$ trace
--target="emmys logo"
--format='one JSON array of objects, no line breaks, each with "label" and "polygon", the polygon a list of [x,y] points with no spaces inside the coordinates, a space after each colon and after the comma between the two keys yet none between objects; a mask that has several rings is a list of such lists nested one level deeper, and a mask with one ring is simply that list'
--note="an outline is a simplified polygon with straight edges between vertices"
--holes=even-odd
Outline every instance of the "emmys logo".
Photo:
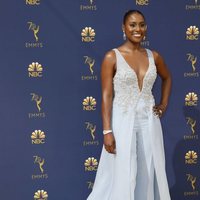
[{"label": "emmys logo", "polygon": [[96,126],[97,125],[95,125],[90,122],[85,122],[85,126],[87,127],[85,127],[87,134],[89,133],[91,139],[89,140],[84,140],[83,142],[83,146],[95,145],[99,145],[99,141],[94,139],[96,138]]},{"label": "emmys logo", "polygon": [[26,5],[40,5],[40,0],[26,0]]},{"label": "emmys logo", "polygon": [[188,151],[185,156],[185,164],[191,164],[189,165],[193,164],[197,164],[197,160],[198,156],[196,152],[194,151]]},{"label": "emmys logo", "polygon": [[44,144],[45,142],[45,137],[46,137],[44,132],[40,130],[34,130],[36,131],[32,132],[31,138],[32,140],[32,144]]},{"label": "emmys logo", "polygon": [[185,118],[187,119],[187,124],[189,124],[193,135],[195,134],[195,129],[194,129],[196,125],[196,120],[193,119],[189,117]]},{"label": "emmys logo", "polygon": [[42,77],[42,73],[43,69],[42,65],[37,62],[33,62],[33,63],[29,65],[28,69],[29,75],[29,77]]},{"label": "emmys logo", "polygon": [[87,188],[89,189],[93,189],[94,182],[88,181],[87,182]]},{"label": "emmys logo", "polygon": [[194,177],[190,174],[186,174],[187,178],[187,182],[188,180],[191,184],[193,191],[196,189],[196,185],[195,187],[196,181],[196,177]]},{"label": "emmys logo", "polygon": [[95,40],[95,34],[96,36],[94,29],[93,29],[90,27],[86,27],[83,29],[82,30],[81,34],[82,38],[82,42],[94,42]]},{"label": "emmys logo", "polygon": [[187,56],[187,61],[191,63],[192,72],[184,73],[184,77],[199,77],[199,72],[196,72],[197,57],[197,56],[192,55],[194,54],[188,53]]},{"label": "emmys logo", "polygon": [[39,165],[39,170],[40,168],[41,173],[44,173],[43,164],[44,166],[45,160],[41,158],[38,156],[33,156],[34,158],[34,163]]},{"label": "emmys logo", "polygon": [[197,106],[198,98],[197,94],[194,93],[194,92],[190,92],[186,95],[185,100],[185,106]]},{"label": "emmys logo", "polygon": [[40,112],[42,108],[41,107],[42,100],[42,96],[40,96],[34,93],[29,94],[32,96],[31,101],[34,101],[36,105],[36,107],[38,111],[38,113],[31,113],[27,114],[29,115],[29,118],[43,118],[45,117],[45,113],[44,112]]},{"label": "emmys logo", "polygon": [[48,193],[46,191],[42,190],[37,190],[39,191],[35,192],[34,196],[34,200],[47,200],[48,196]]},{"label": "emmys logo", "polygon": [[33,37],[34,35],[35,42],[26,42],[25,45],[26,48],[36,48],[40,47],[41,48],[43,47],[43,43],[39,43],[38,40],[39,42],[39,38],[38,34],[40,29],[40,26],[35,24],[36,23],[34,23],[30,21],[31,22],[27,22],[28,24],[28,30],[32,32],[33,32]]},{"label": "emmys logo", "polygon": [[85,122],[86,126],[86,130],[89,130],[91,136],[94,141],[95,139],[95,137],[96,125],[93,125],[93,124],[89,122]]},{"label": "emmys logo", "polygon": [[198,40],[199,32],[199,31],[198,27],[194,26],[189,26],[191,27],[187,28],[186,35],[186,39],[189,40]]},{"label": "emmys logo", "polygon": [[136,0],[136,5],[145,6],[149,4],[149,0]]},{"label": "emmys logo", "polygon": [[98,165],[97,159],[93,158],[95,157],[90,157],[85,161],[84,165],[85,167],[85,171],[97,171]]},{"label": "emmys logo", "polygon": [[196,57],[190,53],[187,54],[188,58],[187,60],[191,62],[192,67],[192,71],[195,72],[196,70],[196,66],[195,66],[197,61],[197,57]]},{"label": "emmys logo", "polygon": [[48,174],[44,173],[44,169],[45,159],[42,158],[38,156],[33,156],[34,160],[34,164],[38,165],[40,172],[40,174],[33,174],[32,177],[33,180],[38,179],[46,179],[48,178]]},{"label": "emmys logo", "polygon": [[194,2],[194,4],[186,5],[186,10],[200,10],[200,4],[198,4],[198,0],[190,0]]},{"label": "emmys logo", "polygon": [[196,183],[197,177],[195,177],[190,174],[186,174],[187,178],[187,181],[191,183],[190,184],[192,189],[192,191],[184,192],[184,196],[198,196],[199,194],[199,193],[196,189]]},{"label": "emmys logo", "polygon": [[196,125],[196,120],[194,120],[194,119],[190,117],[186,117],[187,123],[189,125],[191,132],[190,134],[186,135],[184,135],[184,139],[187,140],[189,140],[198,139],[198,135],[194,133],[197,131],[195,131]]},{"label": "emmys logo", "polygon": [[142,42],[141,40],[141,45],[144,47],[150,46],[150,41],[145,38]]},{"label": "emmys logo", "polygon": [[88,111],[95,111],[96,110],[96,106],[97,102],[96,104],[96,99],[91,96],[89,97],[87,97],[84,99],[82,105],[83,103],[83,110]]},{"label": "emmys logo", "polygon": [[41,111],[41,107],[42,97],[34,93],[31,93],[32,97],[32,99],[30,100],[35,101],[37,108],[39,112]]},{"label": "emmys logo", "polygon": [[85,75],[81,76],[81,79],[84,80],[96,80],[98,79],[96,74],[95,76],[94,73],[94,69],[95,59],[92,58],[88,56],[84,56],[84,65],[85,63],[88,67],[91,75]]},{"label": "emmys logo", "polygon": [[34,37],[36,41],[37,43],[39,39],[37,33],[38,35],[39,29],[40,27],[35,24],[32,22],[28,22],[29,26],[29,30],[33,31],[33,32]]},{"label": "emmys logo", "polygon": [[94,4],[94,0],[87,0],[88,4],[82,5],[80,5],[80,10],[83,11],[88,10],[93,11],[97,10],[97,6]]},{"label": "emmys logo", "polygon": [[86,63],[89,67],[89,69],[92,76],[94,73],[94,72],[93,68],[95,63],[95,60],[87,56],[84,56],[85,60],[85,65]]}]

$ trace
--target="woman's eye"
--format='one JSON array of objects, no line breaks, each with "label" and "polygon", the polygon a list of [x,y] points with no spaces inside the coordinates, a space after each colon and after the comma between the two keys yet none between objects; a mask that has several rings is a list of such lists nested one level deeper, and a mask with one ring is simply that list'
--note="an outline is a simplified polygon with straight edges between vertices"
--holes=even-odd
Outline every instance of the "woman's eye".
[{"label": "woman's eye", "polygon": [[133,27],[136,27],[136,24],[132,24],[129,26]]},{"label": "woman's eye", "polygon": [[146,27],[146,24],[141,24],[140,27],[142,28]]}]

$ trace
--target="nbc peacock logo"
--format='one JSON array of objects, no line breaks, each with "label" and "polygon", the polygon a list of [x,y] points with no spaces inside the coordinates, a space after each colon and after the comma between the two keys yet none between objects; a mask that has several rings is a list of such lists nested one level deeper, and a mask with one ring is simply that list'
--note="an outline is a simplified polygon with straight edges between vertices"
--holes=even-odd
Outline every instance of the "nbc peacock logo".
[{"label": "nbc peacock logo", "polygon": [[32,132],[31,136],[32,142],[32,144],[44,144],[45,142],[45,137],[46,139],[45,133],[41,130],[34,130],[36,131]]},{"label": "nbc peacock logo", "polygon": [[95,111],[96,109],[96,103],[97,105],[96,99],[91,96],[89,97],[87,97],[84,99],[82,105],[83,103],[83,110],[86,111]]},{"label": "nbc peacock logo", "polygon": [[194,24],[194,26],[189,26],[191,27],[187,28],[186,35],[186,39],[189,40],[198,40],[199,32],[198,26],[197,28]]},{"label": "nbc peacock logo", "polygon": [[85,160],[84,167],[85,165],[85,171],[91,171],[89,172],[93,171],[97,171],[98,166],[98,162],[97,159],[96,159],[93,157],[89,157],[89,158]]},{"label": "nbc peacock logo", "polygon": [[190,92],[186,95],[185,100],[185,105],[188,106],[197,106],[198,101],[198,97],[196,93],[192,92]]},{"label": "nbc peacock logo", "polygon": [[197,160],[198,156],[196,152],[192,150],[193,151],[188,151],[185,156],[185,164],[190,164],[188,165],[197,164]]},{"label": "nbc peacock logo", "polygon": [[26,0],[26,5],[40,5],[40,0]]},{"label": "nbc peacock logo", "polygon": [[34,196],[34,200],[47,200],[48,198],[48,193],[46,191],[42,190],[37,190],[39,191],[35,192]]},{"label": "nbc peacock logo", "polygon": [[90,27],[86,27],[83,29],[82,30],[81,34],[82,38],[82,42],[94,42],[95,40],[95,38],[96,34],[94,29]]},{"label": "nbc peacock logo", "polygon": [[32,62],[28,67],[28,73],[29,77],[34,77],[34,78],[38,77],[42,77],[43,68],[42,65],[37,62]]},{"label": "nbc peacock logo", "polygon": [[143,6],[145,6],[149,5],[149,0],[136,0],[136,5]]}]

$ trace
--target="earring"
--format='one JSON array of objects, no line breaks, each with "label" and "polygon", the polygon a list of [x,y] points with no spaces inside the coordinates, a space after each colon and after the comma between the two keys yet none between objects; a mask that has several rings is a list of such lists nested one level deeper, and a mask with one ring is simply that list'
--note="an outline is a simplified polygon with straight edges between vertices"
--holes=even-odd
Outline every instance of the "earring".
[{"label": "earring", "polygon": [[124,31],[123,32],[123,39],[126,40],[126,35]]},{"label": "earring", "polygon": [[143,39],[143,41],[146,40],[146,36],[144,36]]}]

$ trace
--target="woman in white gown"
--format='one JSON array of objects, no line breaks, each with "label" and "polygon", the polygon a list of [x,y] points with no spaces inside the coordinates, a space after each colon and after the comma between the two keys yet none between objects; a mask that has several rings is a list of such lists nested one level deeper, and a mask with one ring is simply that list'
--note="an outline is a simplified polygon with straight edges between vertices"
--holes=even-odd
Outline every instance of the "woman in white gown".
[{"label": "woman in white gown", "polygon": [[[157,52],[142,48],[140,44],[145,36],[147,28],[144,15],[139,10],[130,10],[125,14],[122,28],[124,33],[125,43],[119,47],[108,52],[103,60],[101,73],[102,81],[102,115],[104,132],[104,144],[96,177],[93,189],[87,200],[170,200],[169,190],[167,180],[165,169],[165,160],[162,131],[159,118],[165,112],[168,102],[171,86],[171,79],[170,74],[162,58]],[[158,73],[162,80],[162,93],[160,103],[155,106],[154,98],[152,94],[152,87]]]}]

